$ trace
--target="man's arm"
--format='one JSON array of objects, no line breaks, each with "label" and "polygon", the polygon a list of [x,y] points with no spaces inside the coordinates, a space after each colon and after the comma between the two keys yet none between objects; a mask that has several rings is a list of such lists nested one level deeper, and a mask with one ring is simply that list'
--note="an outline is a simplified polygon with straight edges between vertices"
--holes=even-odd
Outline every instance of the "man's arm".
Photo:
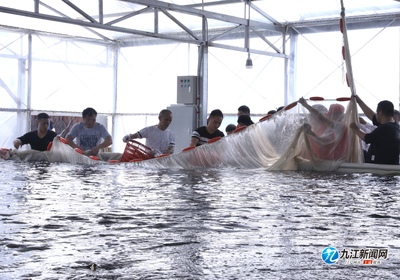
[{"label": "man's arm", "polygon": [[358,104],[366,116],[372,121],[373,117],[375,114],[375,112],[364,103],[358,95],[355,96],[356,100],[357,104]]},{"label": "man's arm", "polygon": [[199,141],[199,139],[195,137],[192,137],[191,140],[190,146],[192,146],[196,147]]},{"label": "man's arm", "polygon": [[169,154],[173,154],[174,152],[175,146],[168,146],[168,149],[166,153]]},{"label": "man's arm", "polygon": [[65,138],[69,146],[71,146],[72,148],[76,148],[83,149],[80,147],[73,141],[78,135],[80,123],[78,123],[74,125],[66,136]]},{"label": "man's arm", "polygon": [[356,123],[352,122],[354,123],[351,123],[350,127],[354,132],[361,140],[365,141],[365,136],[366,134],[360,130]]},{"label": "man's arm", "polygon": [[77,148],[81,149],[80,147],[73,142],[73,137],[69,135],[67,135],[65,139],[66,139],[67,143],[73,148]]},{"label": "man's arm", "polygon": [[13,141],[13,146],[14,144],[15,149],[17,149],[21,147],[26,144],[30,144],[32,138],[32,134],[37,132],[29,132],[17,138]]},{"label": "man's arm", "polygon": [[298,102],[312,114],[313,114],[318,117],[318,119],[326,123],[331,126],[335,125],[334,124],[332,121],[324,116],[314,108],[308,104],[304,98],[302,97],[301,97]]},{"label": "man's arm", "polygon": [[85,151],[85,155],[87,153],[90,155],[97,155],[100,149],[106,148],[112,145],[112,138],[113,137],[109,136],[105,138],[104,141],[92,149],[88,151]]},{"label": "man's arm", "polygon": [[139,133],[134,133],[136,134],[128,134],[123,137],[123,142],[127,142],[127,141],[135,139],[140,138],[140,137]]}]

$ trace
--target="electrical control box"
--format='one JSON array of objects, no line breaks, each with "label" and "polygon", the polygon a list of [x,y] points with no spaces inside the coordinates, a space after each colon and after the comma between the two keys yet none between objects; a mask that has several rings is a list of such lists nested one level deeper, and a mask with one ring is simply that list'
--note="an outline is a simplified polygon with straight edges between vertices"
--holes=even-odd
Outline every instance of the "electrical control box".
[{"label": "electrical control box", "polygon": [[169,127],[167,127],[175,133],[175,153],[180,152],[185,148],[189,146],[191,141],[191,136],[193,131],[196,127],[196,109],[195,105],[173,104],[167,108],[172,112],[173,119]]},{"label": "electrical control box", "polygon": [[177,104],[196,104],[197,90],[197,76],[178,76],[177,79]]}]

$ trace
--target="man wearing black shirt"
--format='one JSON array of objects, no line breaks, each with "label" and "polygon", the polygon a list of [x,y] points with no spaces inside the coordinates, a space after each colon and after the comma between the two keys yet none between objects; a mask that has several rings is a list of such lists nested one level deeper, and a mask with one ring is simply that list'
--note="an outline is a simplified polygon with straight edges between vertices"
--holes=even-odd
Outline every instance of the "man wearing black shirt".
[{"label": "man wearing black shirt", "polygon": [[25,144],[30,144],[31,149],[41,151],[46,151],[49,143],[53,141],[53,139],[58,135],[54,131],[48,130],[49,122],[49,115],[45,113],[41,113],[37,115],[36,123],[37,122],[38,129],[27,133],[13,141],[14,147],[17,149]]},{"label": "man wearing black shirt", "polygon": [[223,113],[218,109],[216,109],[211,112],[207,121],[207,125],[205,126],[200,127],[193,131],[191,139],[191,143],[190,146],[195,146],[193,147],[199,146],[205,144],[211,139],[217,137],[224,137],[224,133],[218,129],[220,126],[222,122],[223,118]]},{"label": "man wearing black shirt", "polygon": [[371,145],[365,155],[365,162],[369,163],[384,164],[399,164],[400,144],[400,125],[393,120],[394,107],[392,102],[385,100],[378,103],[376,114],[356,95],[356,100],[367,117],[372,120],[373,124],[378,127],[370,133],[365,133],[359,129],[357,125],[353,122],[350,126],[353,130],[364,142]]}]

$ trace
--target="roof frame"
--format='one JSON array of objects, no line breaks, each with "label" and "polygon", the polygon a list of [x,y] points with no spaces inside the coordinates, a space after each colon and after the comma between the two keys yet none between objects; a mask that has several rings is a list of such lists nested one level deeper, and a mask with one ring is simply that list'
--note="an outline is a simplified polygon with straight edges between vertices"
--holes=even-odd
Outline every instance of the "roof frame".
[{"label": "roof frame", "polygon": [[[123,46],[142,44],[137,42],[146,38],[159,39],[161,44],[167,41],[189,43],[199,45],[207,45],[215,47],[231,49],[244,52],[248,51],[268,55],[272,53],[225,45],[214,41],[241,37],[245,40],[245,30],[251,31],[250,38],[259,37],[272,48],[276,56],[284,55],[280,49],[268,40],[266,36],[275,35],[285,36],[291,27],[302,33],[314,33],[321,29],[334,31],[338,30],[339,12],[337,18],[322,19],[308,21],[280,23],[257,6],[257,0],[225,0],[194,4],[180,5],[154,0],[119,0],[136,6],[140,9],[131,12],[113,13],[106,11],[103,4],[104,0],[97,0],[97,15],[90,14],[78,5],[83,2],[77,1],[75,5],[71,0],[58,0],[83,17],[79,18],[72,18],[58,10],[52,4],[57,2],[50,1],[48,5],[42,0],[33,0],[34,13],[27,9],[21,10],[0,5],[0,12],[14,15],[34,18],[46,21],[51,21],[80,26],[93,33],[98,38],[85,38],[98,43],[110,42],[119,43]],[[400,26],[399,13],[367,15],[347,18],[348,29],[358,29],[385,26]],[[199,8],[207,6],[216,6],[236,3],[243,3],[267,20],[264,22],[207,11]],[[206,31],[190,29],[177,19],[171,12],[179,13],[202,18],[205,23],[209,19],[229,23],[230,27],[211,29]],[[154,26],[153,31],[147,31],[120,26],[116,24],[145,13],[153,13],[154,17],[153,22]],[[159,33],[158,18],[159,11],[181,28],[182,32],[164,33]],[[122,36],[111,38],[100,31],[116,32]],[[52,11],[55,15],[40,13],[40,6]],[[107,17],[114,17],[111,21],[105,22]]]},{"label": "roof frame", "polygon": [[[201,17],[206,23],[208,19],[220,21],[234,25],[233,30],[242,33],[241,27],[246,27],[251,26],[253,31],[257,29],[265,31],[266,30],[274,34],[278,34],[282,36],[285,31],[283,26],[276,24],[276,20],[273,24],[207,11],[201,10],[197,8],[201,4],[183,6],[155,0],[118,0],[144,7],[139,10],[132,12],[120,14],[120,17],[105,23],[104,19],[111,14],[104,10],[103,0],[98,0],[98,15],[90,15],[82,8],[68,0],[60,0],[67,6],[83,17],[81,18],[72,18],[61,12],[54,7],[39,0],[33,0],[34,12],[32,12],[27,9],[23,10],[0,6],[0,13],[5,13],[14,15],[34,18],[47,21],[51,21],[80,26],[95,34],[99,39],[93,41],[118,42],[124,46],[136,38],[149,37],[153,38],[201,45],[208,44],[217,47],[222,47],[225,45],[217,44],[209,44],[208,39],[208,33],[201,30],[192,30],[186,26],[170,13],[175,12],[197,17]],[[151,12],[154,14],[154,28],[153,32],[118,26],[116,24],[133,17],[142,14]],[[159,32],[158,23],[158,12],[160,11],[164,14],[173,22],[184,31],[180,33],[172,33],[168,34]],[[110,38],[102,34],[101,30],[111,31],[127,35],[119,38]],[[207,5],[219,5],[242,2],[241,0],[210,1]],[[225,37],[226,29],[214,29],[215,39]],[[57,15],[51,15],[39,12],[41,6],[54,12]],[[253,8],[262,13],[255,5],[248,1],[249,7]],[[258,32],[257,34],[266,42],[269,41]],[[246,51],[246,48],[236,48],[240,51]],[[264,16],[270,20],[272,19],[263,13]],[[272,47],[275,51],[280,48]]]}]

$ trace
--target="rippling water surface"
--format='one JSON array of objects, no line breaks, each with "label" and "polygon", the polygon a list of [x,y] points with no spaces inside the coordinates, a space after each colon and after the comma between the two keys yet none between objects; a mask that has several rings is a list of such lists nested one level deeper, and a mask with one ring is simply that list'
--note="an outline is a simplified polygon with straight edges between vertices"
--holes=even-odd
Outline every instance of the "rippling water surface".
[{"label": "rippling water surface", "polygon": [[[400,275],[400,176],[385,177],[368,174],[350,174],[285,172],[273,173],[258,169],[207,169],[185,170],[145,169],[127,165],[88,166],[64,164],[1,162],[0,163],[1,178],[0,199],[0,279],[321,279],[365,277],[379,279],[398,279]],[[322,251],[327,245],[340,249],[381,248],[388,249],[388,258],[377,265],[345,265],[342,260],[332,265],[325,264],[320,256]]]}]

